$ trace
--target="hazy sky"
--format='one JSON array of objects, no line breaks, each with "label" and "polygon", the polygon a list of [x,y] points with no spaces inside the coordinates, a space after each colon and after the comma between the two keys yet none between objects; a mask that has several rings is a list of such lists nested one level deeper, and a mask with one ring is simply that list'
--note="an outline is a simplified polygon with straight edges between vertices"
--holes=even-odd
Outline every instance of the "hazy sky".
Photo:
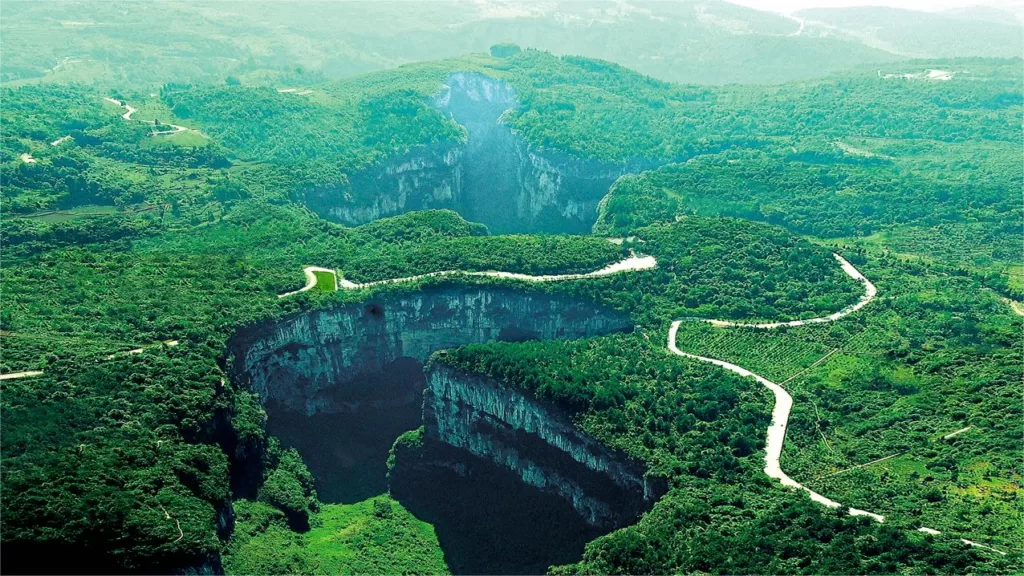
[{"label": "hazy sky", "polygon": [[1004,0],[987,1],[981,0],[727,0],[733,3],[759,9],[787,13],[807,8],[818,7],[875,6],[886,6],[916,10],[933,11],[983,4],[991,6],[1010,7],[1021,7],[1024,1]]}]

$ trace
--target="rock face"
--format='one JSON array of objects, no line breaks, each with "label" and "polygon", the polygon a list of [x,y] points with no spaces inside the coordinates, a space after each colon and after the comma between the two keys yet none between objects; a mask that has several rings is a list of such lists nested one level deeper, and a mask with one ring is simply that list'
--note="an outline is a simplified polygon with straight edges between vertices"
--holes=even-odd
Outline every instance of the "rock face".
[{"label": "rock face", "polygon": [[449,77],[445,86],[430,104],[465,128],[467,140],[418,147],[352,175],[347,185],[307,191],[304,202],[321,216],[351,225],[357,225],[378,218],[426,208],[452,208],[470,220],[484,223],[494,232],[587,232],[596,219],[598,203],[618,176],[651,166],[640,162],[617,164],[573,157],[563,153],[537,150],[502,122],[502,115],[519,104],[515,93],[505,82],[475,73],[457,73]]},{"label": "rock face", "polygon": [[[257,393],[265,404],[283,407],[308,419],[324,414],[386,414],[413,409],[421,395],[426,449],[403,473],[424,478],[411,469],[443,469],[468,478],[488,477],[485,468],[497,466],[524,482],[566,502],[592,528],[605,530],[631,523],[665,491],[645,479],[643,466],[608,448],[576,428],[569,415],[553,405],[536,400],[532,395],[478,375],[461,373],[439,361],[432,362],[424,379],[408,377],[410,368],[418,370],[433,352],[466,344],[495,340],[570,339],[632,330],[628,316],[594,304],[548,294],[487,287],[437,287],[411,293],[392,293],[364,302],[308,312],[240,331],[229,343],[233,381]],[[323,429],[317,434],[329,436],[335,429]]]},{"label": "rock face", "polygon": [[[424,394],[424,427],[426,440],[463,450],[515,473],[527,484],[555,494],[568,502],[592,526],[607,529],[616,528],[632,522],[664,493],[664,486],[645,480],[643,466],[608,448],[578,429],[569,416],[555,406],[538,401],[530,395],[479,375],[462,372],[444,365],[443,360],[433,362],[427,373],[427,389]],[[465,471],[458,463],[435,461],[434,464]]]},{"label": "rock face", "polygon": [[322,217],[350,225],[355,225],[415,210],[453,208],[460,204],[458,196],[464,187],[462,183],[464,148],[460,143],[448,143],[416,148],[402,155],[390,158],[368,169],[352,175],[347,188],[330,187],[313,189],[306,192],[302,201]]},{"label": "rock face", "polygon": [[395,388],[382,395],[380,387],[389,367],[403,357],[423,363],[430,354],[441,349],[493,340],[568,339],[632,330],[632,323],[625,315],[597,305],[549,295],[485,287],[433,288],[409,294],[390,294],[370,301],[300,314],[281,321],[242,330],[228,343],[233,359],[233,380],[257,393],[264,402],[272,400],[292,410],[310,415],[323,411],[357,410],[362,402],[403,402],[416,391],[402,389],[401,383],[390,383]]}]

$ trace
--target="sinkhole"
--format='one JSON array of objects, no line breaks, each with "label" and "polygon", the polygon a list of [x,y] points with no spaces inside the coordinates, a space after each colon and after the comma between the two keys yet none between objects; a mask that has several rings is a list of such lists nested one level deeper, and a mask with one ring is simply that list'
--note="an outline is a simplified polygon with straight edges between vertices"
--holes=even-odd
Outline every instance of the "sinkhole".
[{"label": "sinkhole", "polygon": [[[331,503],[353,503],[388,492],[420,519],[433,524],[449,566],[455,573],[538,573],[550,566],[578,561],[586,541],[637,519],[664,490],[647,485],[642,465],[597,443],[573,426],[571,417],[559,409],[484,377],[423,364],[434,352],[472,343],[542,339],[572,339],[633,330],[628,316],[604,307],[562,296],[484,287],[438,287],[414,293],[392,293],[367,302],[305,313],[240,331],[230,343],[235,381],[259,394],[268,413],[268,432],[300,453],[315,477],[320,500]],[[416,450],[397,451],[389,477],[387,460],[397,437],[422,426],[422,442]]]}]

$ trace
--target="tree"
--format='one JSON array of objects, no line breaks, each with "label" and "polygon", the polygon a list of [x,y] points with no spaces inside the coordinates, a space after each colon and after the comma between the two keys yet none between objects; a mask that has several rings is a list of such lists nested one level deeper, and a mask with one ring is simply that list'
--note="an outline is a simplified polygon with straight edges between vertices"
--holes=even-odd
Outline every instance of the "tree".
[{"label": "tree", "polygon": [[490,53],[493,57],[500,58],[507,58],[521,52],[521,48],[517,45],[513,43],[502,43],[498,44],[492,45],[490,49]]}]

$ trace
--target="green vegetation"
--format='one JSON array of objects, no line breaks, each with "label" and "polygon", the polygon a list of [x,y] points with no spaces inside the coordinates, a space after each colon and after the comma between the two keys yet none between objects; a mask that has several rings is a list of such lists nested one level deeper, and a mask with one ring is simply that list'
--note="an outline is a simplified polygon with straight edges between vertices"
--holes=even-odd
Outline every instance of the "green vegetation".
[{"label": "green vegetation", "polygon": [[336,275],[330,272],[314,271],[313,273],[316,284],[316,290],[323,292],[333,292],[337,290],[336,281]]},{"label": "green vegetation", "polygon": [[1024,213],[1015,192],[1024,187],[1024,173],[1017,159],[1020,147],[1006,142],[983,142],[964,145],[927,141],[861,140],[887,159],[852,157],[837,147],[814,141],[798,141],[786,149],[767,151],[733,151],[701,157],[619,180],[603,203],[594,232],[625,235],[644,221],[671,221],[679,214],[727,215],[779,224],[794,232],[914,258],[954,273],[974,272],[989,286],[1013,298],[1022,296],[1008,273],[1020,259]]},{"label": "green vegetation", "polygon": [[[0,371],[44,370],[42,377],[1,381],[4,570],[58,571],[68,554],[80,559],[82,571],[285,573],[444,572],[444,560],[434,530],[384,495],[349,506],[322,505],[301,456],[268,437],[259,399],[229,382],[225,343],[241,327],[393,291],[464,282],[558,293],[606,304],[632,315],[636,333],[574,342],[491,343],[454,349],[432,360],[492,376],[569,409],[585,431],[643,461],[671,490],[639,523],[592,541],[579,564],[554,569],[560,573],[761,573],[1020,572],[1020,320],[996,294],[1021,299],[1021,60],[920,61],[912,66],[964,70],[948,82],[883,78],[874,67],[831,78],[765,87],[672,85],[599,60],[496,46],[495,51],[326,82],[320,71],[269,57],[276,37],[196,36],[183,30],[207,17],[222,23],[228,8],[198,17],[191,6],[163,22],[189,56],[173,68],[162,68],[171,39],[142,26],[95,57],[52,73],[52,80],[101,75],[109,85],[44,83],[2,87],[4,126],[0,149],[4,215]],[[342,199],[361,200],[350,179],[365,167],[420,147],[460,145],[465,130],[430,106],[430,99],[452,71],[475,71],[508,81],[521,103],[502,117],[535,150],[653,169],[621,178],[603,203],[593,236],[496,235],[448,210],[415,212],[350,229],[317,218],[299,201],[311,188],[335,191]],[[841,502],[890,516],[884,526],[822,507],[766,478],[761,468],[772,395],[756,383],[665,351],[666,330],[673,319],[777,320],[822,316],[854,303],[864,290],[835,265],[833,249],[850,259],[880,288],[880,299],[837,323],[767,332],[684,322],[677,342],[683,350],[737,363],[784,385],[796,400],[782,465],[794,478]],[[303,266],[324,266],[357,283],[448,270],[500,270],[538,274],[590,272],[626,257],[631,250],[658,258],[657,269],[578,281],[540,284],[458,276],[366,291],[314,290],[280,300],[275,295],[301,288]],[[36,78],[39,27],[25,26],[5,40],[5,79]],[[104,96],[132,102],[139,118],[195,126],[199,131],[157,139]],[[93,10],[114,22],[140,17],[103,6],[69,6],[66,28],[94,28]],[[346,64],[345,73],[398,63],[407,48],[395,39],[395,52]],[[777,42],[796,24],[779,18],[739,41]],[[743,9],[709,5],[705,18],[742,31]],[[1006,550],[1006,557],[962,545],[961,535]],[[396,454],[423,441],[422,431],[396,441]],[[182,342],[130,355],[110,355],[172,339]],[[417,26],[388,6],[397,33]],[[238,61],[195,64],[215,49]],[[24,24],[36,10],[28,3],[11,11]],[[944,531],[937,539],[915,531],[921,524]],[[161,75],[159,89],[132,85]],[[260,18],[289,18],[271,5]],[[280,92],[278,87],[308,87],[313,93]],[[598,235],[627,237],[620,246]]]},{"label": "green vegetation", "polygon": [[[580,565],[556,568],[556,573],[683,573],[700,571],[745,572],[816,573],[850,569],[881,573],[905,570],[928,572],[954,566],[963,571],[1001,565],[948,537],[935,543],[912,531],[917,526],[896,514],[884,524],[851,518],[840,511],[825,511],[799,494],[779,489],[763,473],[763,440],[772,401],[767,389],[703,363],[682,361],[666,351],[657,334],[642,333],[571,342],[472,345],[435,355],[432,361],[491,376],[573,408],[583,429],[605,442],[649,463],[652,474],[668,478],[671,489],[638,524],[590,542]],[[859,485],[886,511],[891,494],[870,484]],[[1001,530],[1012,530],[1012,517],[1002,516]],[[922,493],[906,494],[908,503]]]},{"label": "green vegetation", "polygon": [[310,519],[312,528],[301,535],[289,529],[281,512],[258,502],[238,501],[235,506],[237,516],[234,539],[223,557],[226,574],[371,574],[392,573],[447,574],[448,570],[432,527],[418,520],[402,507],[400,503],[384,495],[351,505],[323,505],[320,511]]}]

